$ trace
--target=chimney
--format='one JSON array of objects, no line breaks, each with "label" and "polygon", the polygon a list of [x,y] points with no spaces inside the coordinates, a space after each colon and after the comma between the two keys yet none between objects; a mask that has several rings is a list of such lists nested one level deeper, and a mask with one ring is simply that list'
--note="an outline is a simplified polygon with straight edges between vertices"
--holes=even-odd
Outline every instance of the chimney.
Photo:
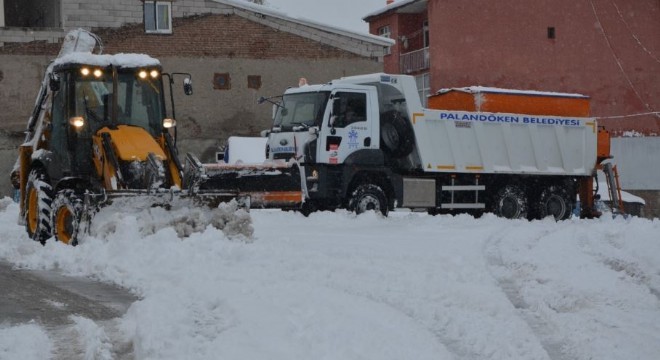
[{"label": "chimney", "polygon": [[386,5],[389,5],[393,3],[395,1],[393,0],[386,0]]}]

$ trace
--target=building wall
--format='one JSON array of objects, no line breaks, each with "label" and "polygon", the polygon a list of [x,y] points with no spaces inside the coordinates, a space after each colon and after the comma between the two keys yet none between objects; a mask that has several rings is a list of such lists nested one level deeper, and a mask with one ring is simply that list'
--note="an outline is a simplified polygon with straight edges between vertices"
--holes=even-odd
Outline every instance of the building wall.
[{"label": "building wall", "polygon": [[[399,16],[391,15],[377,19],[369,23],[370,31],[371,34],[378,35],[378,30],[382,27],[388,25],[390,26],[391,32],[390,39],[398,39],[399,33]],[[400,70],[399,54],[403,51],[399,41],[396,41],[396,43],[390,47],[390,54],[383,56],[384,67],[383,72],[391,74],[398,74]]]},{"label": "building wall", "polygon": [[[261,96],[279,95],[288,87],[297,85],[300,77],[306,77],[310,83],[326,82],[337,77],[382,71],[382,63],[314,41],[247,20],[239,16],[209,15],[175,20],[174,33],[170,35],[145,35],[141,25],[126,26],[118,30],[106,30],[99,33],[104,41],[106,53],[134,52],[150,54],[160,60],[166,72],[185,72],[193,75],[194,96],[183,95],[181,78],[176,80],[175,97],[180,153],[193,152],[203,161],[213,161],[217,149],[231,135],[258,136],[260,131],[270,127],[271,106],[257,105],[256,100]],[[16,148],[23,140],[22,132],[32,111],[45,68],[59,50],[59,44],[32,43],[16,47],[0,49],[0,71],[4,74],[0,83],[0,126],[0,158],[8,160],[0,162],[0,174],[8,174],[16,154]],[[230,73],[231,87],[227,90],[214,90],[214,73]],[[247,88],[247,75],[261,75],[262,85],[258,90]],[[0,179],[0,195],[9,194],[8,175],[2,175]]]},{"label": "building wall", "polygon": [[[657,0],[613,1],[603,0],[578,1],[568,0],[537,0],[533,4],[522,0],[497,1],[479,0],[463,1],[436,0],[428,2],[429,24],[431,35],[431,72],[432,92],[441,88],[477,85],[522,89],[583,93],[592,97],[592,114],[598,118],[660,111],[660,4]],[[600,123],[616,133],[633,128],[647,134],[660,135],[660,116],[649,115],[619,119],[601,119]],[[548,39],[548,27],[555,27],[555,39]]]},{"label": "building wall", "polygon": [[[396,39],[401,43],[399,49],[403,53],[421,49],[424,47],[423,23],[427,18],[427,13],[422,13],[418,14],[401,14],[399,20],[399,38]],[[408,47],[406,48],[401,36],[406,35]]]}]

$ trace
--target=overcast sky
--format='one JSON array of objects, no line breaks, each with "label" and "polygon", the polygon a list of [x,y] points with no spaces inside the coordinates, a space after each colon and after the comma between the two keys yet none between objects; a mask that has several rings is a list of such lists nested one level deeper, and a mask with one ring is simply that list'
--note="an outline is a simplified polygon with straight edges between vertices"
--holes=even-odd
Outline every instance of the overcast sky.
[{"label": "overcast sky", "polygon": [[368,33],[368,24],[362,20],[364,16],[374,11],[382,8],[386,6],[386,0],[266,0],[267,4],[274,9],[299,18],[304,18],[318,22],[362,33]]}]

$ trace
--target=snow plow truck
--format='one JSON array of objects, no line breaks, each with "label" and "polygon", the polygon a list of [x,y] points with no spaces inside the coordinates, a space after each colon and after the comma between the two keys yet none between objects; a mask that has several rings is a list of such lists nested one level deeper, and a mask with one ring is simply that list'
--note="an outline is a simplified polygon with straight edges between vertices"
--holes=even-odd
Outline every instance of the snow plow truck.
[{"label": "snow plow truck", "polygon": [[[32,114],[28,122],[25,141],[19,148],[19,155],[11,175],[13,186],[20,191],[20,208],[19,223],[24,223],[30,238],[44,243],[50,237],[67,244],[76,245],[81,234],[88,230],[92,218],[99,209],[122,199],[138,199],[134,203],[168,206],[175,200],[184,199],[195,204],[216,207],[219,203],[235,199],[248,201],[249,198],[235,192],[203,188],[206,175],[199,173],[204,165],[184,166],[178,157],[172,92],[173,74],[164,73],[158,60],[142,54],[103,55],[101,41],[93,34],[81,29],[72,31],[65,38],[59,55],[47,68]],[[166,110],[163,81],[167,78],[172,102],[169,117]],[[184,76],[184,92],[188,95],[193,92],[189,74],[175,74]]]},{"label": "snow plow truck", "polygon": [[[609,162],[609,133],[597,125],[597,120],[589,116],[589,98],[583,95],[535,92],[456,89],[439,94],[428,103],[436,109],[423,108],[414,77],[378,73],[343,78],[319,85],[304,85],[286,90],[280,100],[260,99],[273,103],[274,120],[272,128],[261,135],[269,136],[265,151],[269,163],[299,164],[302,196],[298,204],[288,204],[304,213],[344,208],[360,213],[372,209],[386,215],[391,209],[404,208],[426,211],[432,214],[469,212],[475,214],[490,212],[502,217],[538,219],[550,216],[560,220],[570,217],[574,210],[578,194],[581,201],[580,216],[588,218],[600,215],[595,206],[594,176],[601,167],[607,176],[609,191],[619,205],[620,193],[614,168]],[[235,171],[220,163],[215,172]]]}]

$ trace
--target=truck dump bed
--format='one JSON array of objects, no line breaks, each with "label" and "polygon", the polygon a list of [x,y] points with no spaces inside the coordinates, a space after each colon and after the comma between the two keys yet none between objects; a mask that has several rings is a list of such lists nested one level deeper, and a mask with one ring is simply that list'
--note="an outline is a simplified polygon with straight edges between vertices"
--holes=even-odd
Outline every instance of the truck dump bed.
[{"label": "truck dump bed", "polygon": [[597,124],[594,118],[550,116],[527,114],[456,111],[435,110],[425,109],[421,112],[412,114],[413,127],[417,141],[420,159],[426,172],[465,172],[589,176],[596,163]]}]

